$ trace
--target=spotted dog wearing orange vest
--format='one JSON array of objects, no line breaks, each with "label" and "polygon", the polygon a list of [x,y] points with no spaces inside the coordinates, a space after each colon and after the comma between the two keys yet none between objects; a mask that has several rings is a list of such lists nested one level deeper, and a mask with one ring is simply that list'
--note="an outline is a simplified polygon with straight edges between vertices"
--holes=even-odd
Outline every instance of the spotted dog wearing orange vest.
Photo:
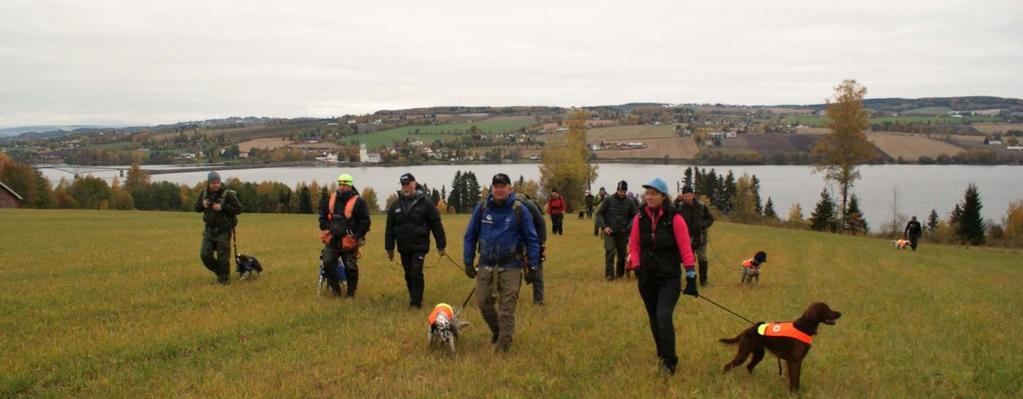
[{"label": "spotted dog wearing orange vest", "polygon": [[469,322],[457,320],[457,315],[451,306],[445,303],[439,303],[432,311],[428,317],[428,322],[430,326],[428,333],[428,344],[431,349],[436,345],[446,345],[453,355],[456,351],[457,338],[461,329],[469,325]]},{"label": "spotted dog wearing orange vest", "polygon": [[744,363],[751,353],[753,358],[746,367],[751,374],[756,366],[764,357],[766,349],[782,360],[786,360],[790,390],[795,391],[799,389],[802,362],[810,349],[820,323],[834,325],[837,319],[842,316],[841,312],[834,311],[826,303],[812,303],[800,317],[791,323],[768,323],[760,322],[748,328],[734,338],[723,338],[718,341],[727,344],[738,344],[738,352],[732,361],[724,365],[724,373]]},{"label": "spotted dog wearing orange vest", "polygon": [[752,284],[754,278],[758,284],[759,282],[760,269],[767,260],[767,255],[765,251],[760,251],[755,254],[755,256],[742,262],[742,275],[741,284]]}]

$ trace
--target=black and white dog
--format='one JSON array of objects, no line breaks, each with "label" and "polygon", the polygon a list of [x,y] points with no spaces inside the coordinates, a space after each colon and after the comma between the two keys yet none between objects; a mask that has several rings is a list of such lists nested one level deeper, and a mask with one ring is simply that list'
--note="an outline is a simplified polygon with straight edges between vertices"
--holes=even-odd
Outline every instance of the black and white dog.
[{"label": "black and white dog", "polygon": [[241,281],[250,278],[260,278],[263,271],[263,268],[261,264],[254,256],[241,254],[236,254],[236,271],[239,273]]},{"label": "black and white dog", "polygon": [[469,325],[469,322],[458,320],[456,314],[450,305],[443,303],[439,303],[433,310],[429,316],[428,320],[430,327],[428,333],[428,344],[431,349],[436,345],[446,345],[451,354],[455,354],[458,336],[461,329]]}]

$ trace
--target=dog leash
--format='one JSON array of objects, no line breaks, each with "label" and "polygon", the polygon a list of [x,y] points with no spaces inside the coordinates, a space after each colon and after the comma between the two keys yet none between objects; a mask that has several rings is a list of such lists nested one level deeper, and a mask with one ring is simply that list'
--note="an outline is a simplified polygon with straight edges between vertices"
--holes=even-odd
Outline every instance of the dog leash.
[{"label": "dog leash", "polygon": [[461,272],[465,272],[463,268],[458,266],[457,262],[455,262],[445,251],[445,253],[443,256],[448,259],[453,266]]},{"label": "dog leash", "polygon": [[701,298],[714,305],[751,324],[756,324],[756,323],[746,318],[727,308],[717,303],[702,295],[698,295],[698,298]]}]

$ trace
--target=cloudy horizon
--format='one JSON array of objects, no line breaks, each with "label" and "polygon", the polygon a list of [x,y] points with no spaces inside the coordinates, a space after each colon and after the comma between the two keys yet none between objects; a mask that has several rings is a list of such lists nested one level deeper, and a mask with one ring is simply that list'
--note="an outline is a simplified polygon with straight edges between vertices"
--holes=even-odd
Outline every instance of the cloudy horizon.
[{"label": "cloudy horizon", "polygon": [[0,127],[77,124],[148,125],[234,116],[317,117],[370,113],[377,110],[450,105],[481,106],[542,105],[565,107],[643,102],[765,105],[822,103],[840,81],[853,77],[868,88],[868,98],[895,97],[911,98],[982,95],[1023,98],[1023,1],[864,1],[841,4],[807,1],[721,2],[640,1],[632,2],[526,2],[503,4],[461,1],[434,3],[401,1],[383,4],[325,1],[262,1],[176,2],[7,0],[0,7]]}]

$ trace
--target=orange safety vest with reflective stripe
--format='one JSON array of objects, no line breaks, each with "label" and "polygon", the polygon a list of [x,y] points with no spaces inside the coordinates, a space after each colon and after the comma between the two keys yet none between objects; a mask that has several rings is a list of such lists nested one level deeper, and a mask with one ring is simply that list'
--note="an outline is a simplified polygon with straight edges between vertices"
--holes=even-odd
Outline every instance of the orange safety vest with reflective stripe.
[{"label": "orange safety vest with reflective stripe", "polygon": [[[352,215],[353,211],[358,195],[354,195],[346,202],[344,210],[344,215],[346,219],[350,219]],[[337,192],[332,193],[329,199],[329,211],[327,216],[328,220],[332,220],[334,213],[335,205],[337,197]]]},{"label": "orange safety vest with reflective stripe", "polygon": [[453,310],[451,306],[445,303],[441,303],[436,306],[428,317],[428,321],[430,325],[434,325],[437,317],[440,313],[444,313],[448,320],[453,320],[454,316]]},{"label": "orange safety vest with reflective stripe", "polygon": [[813,338],[809,335],[795,328],[792,322],[786,323],[764,323],[759,325],[757,329],[758,334],[771,337],[786,337],[796,339],[808,344],[812,344]]}]

